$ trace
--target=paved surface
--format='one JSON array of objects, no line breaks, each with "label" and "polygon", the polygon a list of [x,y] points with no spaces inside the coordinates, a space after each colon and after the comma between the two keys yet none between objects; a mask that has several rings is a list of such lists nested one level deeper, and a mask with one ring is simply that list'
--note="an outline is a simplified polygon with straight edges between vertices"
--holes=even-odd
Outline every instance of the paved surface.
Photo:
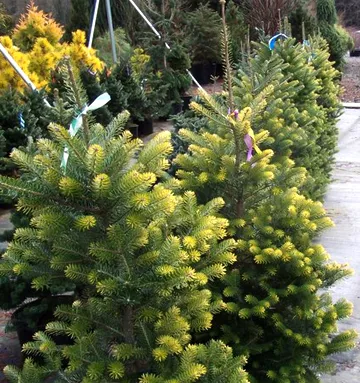
[{"label": "paved surface", "polygon": [[[17,337],[17,334],[13,332],[8,334],[5,330],[7,324],[11,316],[12,312],[8,312],[0,311],[0,383],[4,383],[8,381],[4,377],[2,370],[6,365],[11,364],[19,365],[21,360],[20,347]],[[9,210],[4,212],[0,212],[0,233],[2,233],[6,230],[10,230],[12,226],[10,222],[10,214]],[[7,243],[0,243],[0,252],[6,247]]]},{"label": "paved surface", "polygon": [[[0,211],[0,234],[1,234],[5,231],[9,230],[12,228],[12,224],[10,222],[10,218],[11,214],[10,211]],[[7,243],[3,242],[1,243],[0,244],[0,252],[1,252],[6,249]]]},{"label": "paved surface", "polygon": [[[341,263],[349,263],[355,272],[354,276],[340,282],[331,289],[334,299],[345,298],[352,302],[354,306],[353,315],[347,320],[340,322],[338,329],[342,330],[355,328],[360,334],[360,109],[346,109],[339,124],[340,133],[339,142],[339,151],[336,157],[336,164],[333,174],[334,181],[330,186],[325,201],[325,206],[336,225],[324,233],[320,239],[320,243],[324,245],[334,260]],[[321,377],[323,383],[360,383],[360,343],[358,342],[357,347],[352,351],[334,356],[334,360],[338,363],[335,375]]]}]

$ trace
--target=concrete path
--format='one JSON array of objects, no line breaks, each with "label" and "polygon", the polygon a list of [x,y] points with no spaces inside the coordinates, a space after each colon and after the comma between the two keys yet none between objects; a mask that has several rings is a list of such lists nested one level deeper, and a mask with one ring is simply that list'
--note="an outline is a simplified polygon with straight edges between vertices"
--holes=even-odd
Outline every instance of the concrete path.
[{"label": "concrete path", "polygon": [[[0,310],[0,383],[4,383],[7,382],[2,372],[3,369],[6,365],[11,364],[20,365],[21,360],[20,347],[17,337],[16,332],[6,332],[6,326],[11,317],[12,311],[8,311],[8,312]],[[12,225],[10,222],[11,211],[0,211],[0,235],[5,231],[12,229]],[[0,243],[0,251],[4,250],[8,244],[5,243]]]},{"label": "concrete path", "polygon": [[[328,230],[321,236],[320,241],[330,254],[333,260],[342,263],[349,263],[355,272],[354,276],[340,282],[330,290],[334,299],[345,298],[352,302],[354,306],[353,315],[347,320],[340,322],[339,330],[356,329],[360,334],[360,109],[346,109],[339,123],[340,134],[339,139],[338,152],[336,156],[336,164],[333,174],[334,181],[329,187],[325,202],[325,207],[337,226]],[[349,352],[337,355],[333,358],[338,365],[334,375],[322,377],[322,383],[360,383],[360,341],[356,348]]]}]

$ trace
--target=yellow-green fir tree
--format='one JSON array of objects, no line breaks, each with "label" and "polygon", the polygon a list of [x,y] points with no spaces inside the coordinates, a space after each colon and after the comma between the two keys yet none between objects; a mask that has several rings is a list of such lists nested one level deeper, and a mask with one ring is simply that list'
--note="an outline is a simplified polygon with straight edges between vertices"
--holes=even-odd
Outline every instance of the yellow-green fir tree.
[{"label": "yellow-green fir tree", "polygon": [[[170,134],[166,132],[159,134],[145,146],[123,129],[129,114],[125,111],[106,127],[92,123],[88,116],[82,117],[82,129],[73,137],[65,127],[55,124],[50,125],[51,139],[37,140],[37,153],[32,155],[16,149],[11,157],[22,170],[21,179],[0,178],[0,187],[10,195],[19,198],[18,209],[30,215],[32,224],[26,228],[18,229],[2,260],[0,273],[20,275],[31,281],[35,290],[50,289],[65,283],[74,284],[72,306],[59,306],[56,311],[56,321],[47,324],[46,332],[38,332],[31,343],[24,345],[24,351],[29,354],[22,370],[9,366],[4,370],[10,382],[40,383],[51,377],[55,382],[135,382],[148,383],[225,382],[248,383],[247,373],[242,369],[247,359],[243,356],[233,356],[231,348],[220,341],[212,341],[205,345],[192,345],[192,335],[211,327],[214,314],[225,305],[220,297],[214,297],[208,284],[224,276],[228,265],[235,262],[236,240],[227,237],[228,220],[217,215],[225,202],[220,198],[214,199],[203,205],[198,204],[194,191],[175,195],[172,190],[178,183],[174,180],[161,182],[168,165],[167,157],[171,151]],[[71,75],[67,80],[70,90],[69,99],[78,101],[77,109],[82,109],[86,102],[84,93]],[[73,340],[68,346],[57,346],[53,338],[54,334],[67,334]],[[70,155],[66,166],[60,166],[65,147]],[[38,365],[31,357],[40,354],[44,356],[44,365]],[[59,103],[59,114],[64,104]]]},{"label": "yellow-green fir tree", "polygon": [[[188,153],[179,155],[175,161],[180,168],[177,173],[185,190],[194,190],[203,204],[216,196],[221,196],[225,201],[222,215],[230,220],[230,232],[238,242],[237,260],[225,277],[216,285],[219,294],[226,303],[226,308],[214,318],[214,324],[208,335],[213,338],[217,336],[231,346],[238,355],[249,354],[247,369],[251,382],[303,383],[320,382],[318,372],[330,370],[331,364],[327,358],[330,354],[346,350],[354,346],[355,332],[350,330],[337,335],[337,321],[350,316],[353,306],[344,299],[334,303],[325,290],[338,280],[352,273],[347,267],[331,262],[327,253],[321,245],[312,242],[317,235],[332,224],[320,202],[314,202],[302,195],[299,191],[307,180],[306,168],[297,168],[281,132],[292,135],[283,118],[278,118],[276,122],[279,133],[271,136],[266,128],[272,116],[265,116],[268,104],[273,107],[274,97],[278,97],[277,82],[264,87],[255,95],[247,91],[247,81],[238,81],[234,98],[231,85],[233,79],[229,76],[226,83],[230,84],[226,106],[203,92],[201,104],[193,103],[191,108],[208,119],[208,124],[198,133],[183,129],[179,133],[189,145]],[[261,129],[256,128],[265,119]],[[269,130],[275,130],[271,124]]]},{"label": "yellow-green fir tree", "polygon": [[275,49],[271,51],[266,44],[256,44],[252,58],[248,62],[248,70],[239,74],[234,80],[235,84],[234,92],[237,105],[250,105],[253,98],[271,83],[274,87],[274,94],[268,103],[263,115],[259,116],[253,121],[256,131],[269,130],[271,137],[267,143],[275,152],[276,162],[288,157],[294,160],[297,166],[306,168],[309,176],[301,191],[315,200],[322,199],[330,180],[337,140],[337,132],[336,123],[341,110],[340,102],[338,98],[340,89],[336,79],[338,73],[328,60],[329,55],[321,39],[312,39],[310,45],[295,44],[293,38],[281,43],[276,43]]}]

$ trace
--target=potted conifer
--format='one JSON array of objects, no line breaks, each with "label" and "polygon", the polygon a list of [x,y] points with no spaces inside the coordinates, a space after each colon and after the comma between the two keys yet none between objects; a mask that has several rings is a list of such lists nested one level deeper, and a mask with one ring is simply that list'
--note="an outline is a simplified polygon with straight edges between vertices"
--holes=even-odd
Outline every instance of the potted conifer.
[{"label": "potted conifer", "polygon": [[[76,284],[76,299],[72,305],[60,305],[55,312],[57,321],[47,324],[45,332],[36,332],[33,341],[23,347],[30,356],[25,362],[22,370],[9,366],[4,370],[11,383],[27,380],[32,383],[55,379],[59,382],[161,382],[165,380],[194,382],[203,377],[208,383],[229,382],[248,383],[248,377],[242,367],[247,362],[244,356],[233,358],[232,350],[220,341],[212,341],[207,344],[191,344],[192,334],[210,327],[214,311],[220,310],[223,302],[212,296],[207,282],[218,280],[235,258],[236,241],[226,237],[227,220],[216,216],[223,205],[222,198],[217,198],[203,206],[198,204],[194,193],[174,194],[171,189],[176,184],[160,182],[169,164],[166,159],[172,150],[169,132],[162,132],[145,146],[123,129],[129,114],[124,111],[107,127],[90,124],[90,120],[84,115],[79,131],[72,132],[58,124],[52,124],[50,129],[53,139],[37,141],[37,155],[27,155],[19,150],[13,151],[12,158],[20,166],[32,183],[0,176],[0,186],[10,194],[21,197],[19,207],[31,210],[33,216],[31,226],[17,232],[0,268],[0,272],[14,272],[31,278],[33,287],[38,290],[58,285],[60,281]],[[75,343],[65,346],[57,347],[53,335],[69,334]],[[69,98],[80,100],[79,110],[85,105],[84,93],[73,83],[74,94]],[[31,356],[41,354],[44,366],[37,365]]]},{"label": "potted conifer", "polygon": [[217,64],[221,63],[221,32],[222,28],[220,16],[206,4],[199,7],[199,8],[191,12],[186,15],[187,44],[192,63],[191,71],[200,84],[209,84],[211,77],[217,75],[216,70]]},{"label": "potted conifer", "polygon": [[147,49],[150,59],[147,68],[146,77],[146,85],[149,98],[155,100],[152,104],[154,108],[154,113],[157,117],[167,119],[170,115],[180,113],[182,109],[183,102],[182,97],[187,95],[187,92],[191,85],[191,79],[187,72],[191,65],[190,58],[185,49],[182,45],[175,41],[172,42],[171,49],[167,48],[162,41],[155,41],[151,40],[147,42]]}]

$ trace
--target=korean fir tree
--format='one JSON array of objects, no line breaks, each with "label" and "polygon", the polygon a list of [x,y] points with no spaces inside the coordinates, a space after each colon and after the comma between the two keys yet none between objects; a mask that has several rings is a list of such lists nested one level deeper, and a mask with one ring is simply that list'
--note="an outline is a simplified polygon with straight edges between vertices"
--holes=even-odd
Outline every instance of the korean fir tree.
[{"label": "korean fir tree", "polygon": [[[223,330],[216,334],[239,354],[249,353],[249,363],[247,369],[253,378],[253,382],[319,382],[316,373],[329,368],[326,358],[330,354],[351,348],[356,334],[350,331],[334,336],[337,320],[348,317],[351,313],[351,304],[342,299],[334,304],[328,294],[319,292],[319,288],[325,288],[351,273],[346,267],[329,261],[329,256],[321,245],[311,242],[319,233],[332,224],[320,203],[306,198],[297,190],[306,180],[306,170],[294,167],[292,159],[283,160],[282,168],[272,162],[273,150],[265,148],[248,161],[244,137],[249,137],[252,115],[263,111],[244,107],[236,120],[226,115],[226,109],[204,94],[208,107],[193,104],[193,108],[210,119],[210,128],[197,133],[184,130],[179,132],[190,144],[188,153],[179,155],[175,162],[180,168],[177,173],[184,188],[195,190],[202,202],[220,195],[225,199],[224,216],[230,220],[230,230],[239,245],[236,262],[218,286],[226,305],[226,310],[216,316],[214,326],[209,334],[213,337],[218,329]],[[268,134],[264,131],[254,136],[259,143]]]},{"label": "korean fir tree", "polygon": [[[289,156],[291,152],[284,148],[282,161],[270,146],[277,138],[269,136],[269,131],[257,127],[276,93],[276,82],[262,89],[254,98],[249,92],[248,97],[234,97],[231,86],[228,90],[228,105],[224,106],[202,92],[203,104],[192,103],[192,108],[209,121],[199,133],[180,129],[180,134],[189,144],[188,153],[177,155],[176,164],[180,168],[177,173],[185,190],[194,189],[202,203],[219,195],[226,201],[221,213],[230,220],[230,231],[238,243],[237,260],[223,279],[216,285],[226,305],[225,310],[216,315],[208,337],[218,337],[233,348],[235,354],[249,353],[247,370],[251,376],[250,382],[304,383],[319,382],[318,372],[327,371],[331,366],[327,359],[330,354],[346,350],[354,346],[355,332],[349,331],[337,334],[337,321],[350,316],[352,305],[344,299],[334,303],[324,289],[352,272],[345,266],[333,263],[322,246],[312,241],[323,230],[332,225],[321,204],[305,197],[299,190],[307,178],[306,169],[297,167]],[[284,119],[277,119],[277,129],[287,131]],[[226,81],[231,85],[233,78]]]},{"label": "korean fir tree", "polygon": [[[171,151],[170,132],[160,133],[144,147],[140,139],[133,139],[129,132],[123,130],[129,113],[123,112],[107,127],[92,123],[88,116],[82,116],[82,126],[75,136],[64,127],[54,123],[49,126],[52,139],[37,140],[37,153],[33,155],[15,149],[11,156],[24,173],[21,179],[0,178],[0,187],[9,194],[19,198],[18,209],[25,211],[32,216],[30,226],[17,230],[1,264],[1,274],[12,273],[31,280],[34,290],[49,289],[62,283],[73,284],[74,302],[71,306],[59,306],[56,311],[57,321],[48,324],[46,332],[37,332],[32,343],[25,345],[24,350],[30,354],[22,370],[7,366],[5,372],[10,382],[40,383],[49,378],[56,382],[139,382],[143,383],[232,382],[248,383],[247,373],[242,369],[247,359],[241,355],[233,356],[231,348],[216,340],[200,345],[191,344],[192,335],[211,327],[213,316],[225,305],[220,296],[213,296],[208,284],[225,276],[226,268],[236,260],[234,252],[238,244],[234,239],[227,237],[228,220],[217,215],[225,203],[220,197],[199,206],[194,193],[174,194],[171,189],[178,184],[175,180],[161,181],[169,164],[166,159]],[[76,110],[82,110],[86,102],[84,92],[70,75],[69,99],[77,102]],[[51,335],[66,334],[74,341],[71,345],[57,346]],[[38,366],[30,356],[43,354],[44,364]],[[68,148],[68,162],[64,161],[64,148]]]},{"label": "korean fir tree", "polygon": [[[318,39],[312,40],[310,47],[295,43],[292,38],[284,42],[276,44],[275,49],[271,51],[266,44],[256,44],[253,57],[249,60],[247,73],[240,73],[234,81],[236,85],[233,93],[241,99],[250,99],[255,96],[271,82],[274,86],[274,95],[269,102],[264,114],[256,123],[257,129],[265,129],[269,131],[274,143],[269,147],[273,148],[277,157],[290,156],[298,166],[307,168],[309,176],[301,191],[313,199],[322,199],[331,177],[331,173],[337,142],[337,133],[336,122],[341,110],[339,100],[339,87],[336,81],[337,72],[328,60],[329,56],[325,48]],[[248,84],[247,88],[240,84],[243,80]],[[315,46],[319,47],[315,54]]]}]

